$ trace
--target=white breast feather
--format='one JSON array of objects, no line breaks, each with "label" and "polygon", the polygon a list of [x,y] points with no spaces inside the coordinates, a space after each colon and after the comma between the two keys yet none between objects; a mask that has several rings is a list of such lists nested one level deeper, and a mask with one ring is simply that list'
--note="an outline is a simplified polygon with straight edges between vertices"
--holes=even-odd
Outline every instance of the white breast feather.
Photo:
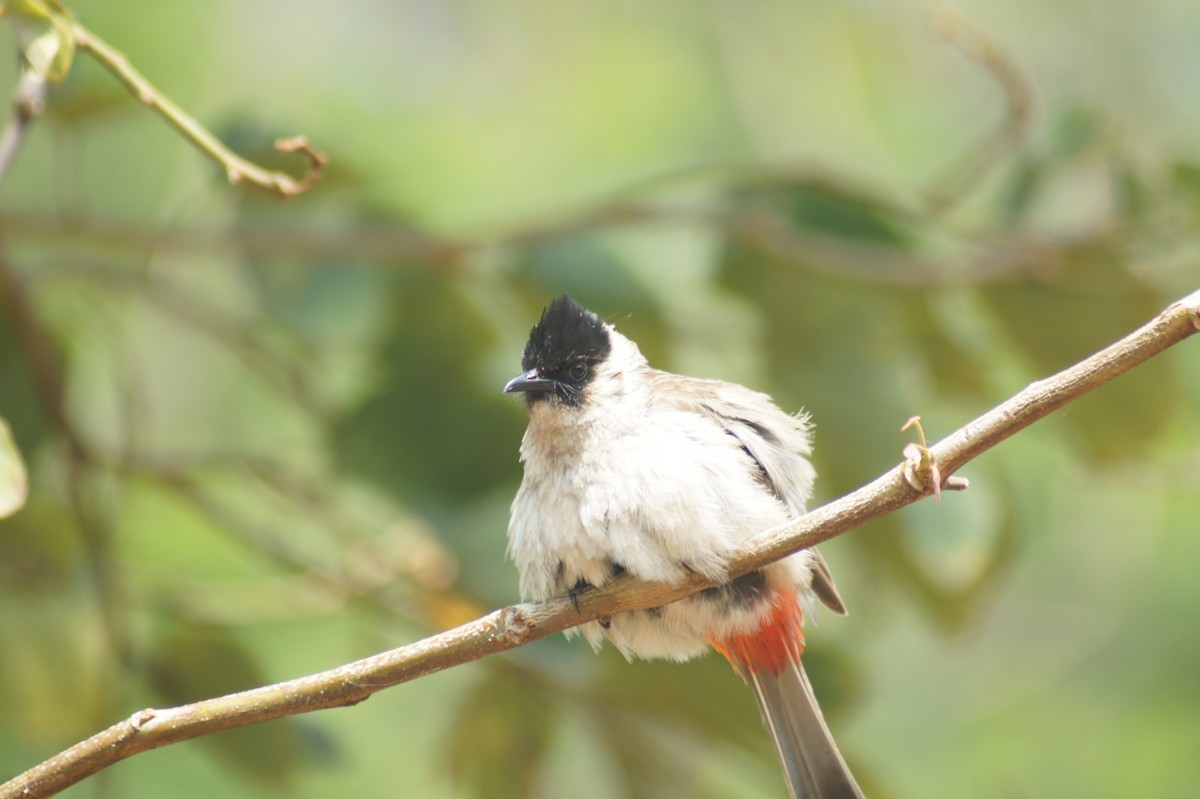
[{"label": "white breast feather", "polygon": [[[678,580],[688,568],[718,580],[724,578],[727,555],[749,538],[802,513],[812,485],[814,471],[803,456],[810,450],[806,419],[785,415],[764,395],[731,384],[682,378],[646,368],[640,355],[623,358],[622,346],[637,348],[614,331],[613,361],[633,366],[596,375],[590,411],[531,407],[531,422],[521,447],[526,474],[514,502],[509,531],[509,550],[519,569],[521,595],[529,601],[563,594],[581,580],[601,586],[612,577],[615,562],[641,580]],[[606,631],[593,621],[581,629],[595,647],[608,636],[626,656],[687,658],[706,649],[708,636],[744,631],[757,622],[757,614],[743,615],[697,600],[664,607],[655,614],[620,614]],[[810,555],[805,551],[767,568],[767,581],[796,585],[809,606]],[[771,485],[764,485],[758,464],[770,475]]]}]

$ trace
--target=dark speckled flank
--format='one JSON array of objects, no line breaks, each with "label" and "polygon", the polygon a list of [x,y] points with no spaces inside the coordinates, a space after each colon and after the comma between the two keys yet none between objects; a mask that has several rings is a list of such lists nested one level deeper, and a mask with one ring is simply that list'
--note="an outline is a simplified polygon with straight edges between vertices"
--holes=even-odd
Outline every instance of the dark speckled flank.
[{"label": "dark speckled flank", "polygon": [[752,571],[725,584],[701,591],[700,595],[708,599],[720,598],[735,606],[743,606],[756,604],[765,594],[766,588],[766,581],[765,574],[761,571]]},{"label": "dark speckled flank", "polygon": [[[767,597],[765,574],[761,571],[752,571],[725,584],[702,590],[691,598],[691,601],[700,600],[706,602],[714,602],[727,611],[755,606]],[[656,619],[662,617],[662,607],[653,607],[640,612],[651,618]]]}]

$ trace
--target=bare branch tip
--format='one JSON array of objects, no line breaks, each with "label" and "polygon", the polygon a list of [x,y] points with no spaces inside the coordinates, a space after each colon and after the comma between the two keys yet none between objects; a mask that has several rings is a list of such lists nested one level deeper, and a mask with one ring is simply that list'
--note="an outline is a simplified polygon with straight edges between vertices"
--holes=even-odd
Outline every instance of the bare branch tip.
[{"label": "bare branch tip", "polygon": [[304,156],[308,162],[308,166],[305,176],[299,181],[287,180],[287,186],[280,185],[277,180],[277,187],[282,195],[286,198],[306,192],[323,177],[323,172],[329,161],[327,155],[313,148],[305,135],[298,135],[279,139],[275,143],[276,150],[286,154],[298,153]]},{"label": "bare branch tip", "polygon": [[944,39],[950,39],[955,36],[962,23],[962,14],[952,6],[945,4],[934,9],[930,12],[929,21],[934,34]]},{"label": "bare branch tip", "polygon": [[1200,331],[1200,289],[1177,301],[1165,309],[1160,315],[1160,319],[1167,320],[1175,317],[1181,313],[1186,314],[1191,321],[1194,328]]}]

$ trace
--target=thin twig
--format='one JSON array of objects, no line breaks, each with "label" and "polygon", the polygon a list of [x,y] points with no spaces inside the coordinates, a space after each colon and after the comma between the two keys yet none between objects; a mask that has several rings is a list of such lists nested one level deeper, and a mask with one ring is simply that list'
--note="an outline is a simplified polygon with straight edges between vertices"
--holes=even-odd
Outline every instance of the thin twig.
[{"label": "thin twig", "polygon": [[606,207],[577,216],[516,229],[504,235],[450,238],[392,226],[353,226],[335,230],[318,230],[302,226],[243,227],[153,226],[110,218],[67,218],[10,209],[0,211],[0,227],[22,240],[71,242],[88,246],[92,254],[102,249],[135,250],[163,247],[192,253],[233,248],[250,260],[318,261],[333,259],[349,268],[420,269],[446,274],[480,253],[503,248],[522,249],[566,240],[582,231],[596,233],[645,226],[695,227],[724,233],[779,262],[795,264],[830,275],[888,285],[920,287],[973,284],[1006,280],[1053,267],[1069,252],[1085,244],[1119,248],[1123,242],[1110,231],[1086,232],[1050,238],[1034,234],[1009,240],[976,240],[951,259],[864,243],[817,231],[796,229],[782,213],[761,209],[749,212],[711,207],[679,206],[648,202]]},{"label": "thin twig", "polygon": [[325,156],[312,149],[304,138],[299,136],[278,140],[275,145],[280,152],[303,154],[309,163],[304,178],[297,180],[284,173],[264,169],[231,151],[208,130],[162,93],[131,65],[125,56],[92,32],[77,23],[75,27],[76,43],[79,49],[90,54],[125,86],[137,100],[158,114],[194,146],[224,169],[229,182],[234,185],[245,183],[283,199],[287,199],[307,191],[319,180],[327,161]]},{"label": "thin twig", "polygon": [[1014,151],[1024,139],[1032,117],[1033,95],[1029,82],[1010,54],[982,30],[972,25],[962,12],[946,6],[935,12],[932,22],[937,33],[955,46],[967,57],[983,68],[1003,92],[1005,103],[1005,114],[994,129],[944,173],[926,193],[929,211],[935,215],[945,214],[962,201],[973,188],[979,185],[984,177]]},{"label": "thin twig", "polygon": [[[145,709],[0,786],[0,799],[47,797],[130,755],[226,729],[310,711],[354,704],[383,689],[450,667],[505,651],[589,620],[627,610],[659,606],[712,586],[713,582],[694,574],[677,584],[637,582],[625,576],[600,589],[584,589],[573,597],[505,607],[474,621],[417,642],[322,673],[170,709]],[[1087,359],[1054,376],[1032,384],[1011,399],[929,448],[944,480],[970,460],[1024,428],[1200,330],[1200,290],[1169,306],[1150,323]],[[831,538],[932,494],[933,487],[917,490],[904,479],[904,464],[900,464],[864,487],[790,523],[761,534],[733,554],[728,563],[731,578]]]},{"label": "thin twig", "polygon": [[0,249],[0,309],[9,323],[32,375],[41,406],[66,447],[66,489],[68,502],[83,544],[85,558],[104,632],[118,660],[127,661],[127,640],[115,611],[117,587],[107,563],[106,551],[111,537],[110,522],[92,500],[88,487],[93,458],[89,446],[68,412],[65,380],[61,356],[49,331],[38,318],[24,282]]},{"label": "thin twig", "polygon": [[48,332],[40,323],[31,305],[25,285],[4,252],[0,249],[0,305],[31,371],[42,405],[54,426],[61,432],[73,458],[80,458],[85,451],[82,439],[67,413],[64,379],[54,343]]},{"label": "thin twig", "polygon": [[13,116],[0,137],[0,184],[5,179],[23,143],[27,132],[32,122],[40,116],[44,109],[46,89],[46,79],[36,71],[23,66],[13,101]]}]

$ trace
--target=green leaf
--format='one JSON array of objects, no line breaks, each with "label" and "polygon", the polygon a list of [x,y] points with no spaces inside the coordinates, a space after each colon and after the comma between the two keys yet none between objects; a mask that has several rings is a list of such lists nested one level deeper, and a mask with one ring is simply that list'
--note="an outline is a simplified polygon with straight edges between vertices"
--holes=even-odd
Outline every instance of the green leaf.
[{"label": "green leaf", "polygon": [[1093,111],[1077,108],[1061,114],[1049,125],[1049,139],[1047,154],[1050,160],[1057,163],[1062,163],[1080,156],[1090,149],[1101,143],[1105,132],[1105,122],[1101,116]]},{"label": "green leaf", "polygon": [[24,505],[28,495],[28,481],[24,464],[8,423],[0,417],[0,518],[11,516]]},{"label": "green leaf", "polygon": [[623,314],[636,315],[652,311],[640,287],[623,260],[595,236],[578,235],[567,238],[535,243],[522,253],[519,262],[521,277],[539,291],[538,300],[543,303],[564,293],[569,293],[588,307],[621,309]]},{"label": "green leaf", "polygon": [[998,215],[1004,229],[1012,229],[1025,220],[1028,213],[1035,203],[1038,193],[1044,186],[1047,170],[1040,157],[1032,155],[1026,155],[1014,163],[1005,179],[999,194]]},{"label": "green leaf", "polygon": [[1146,218],[1151,207],[1149,196],[1150,192],[1144,178],[1128,158],[1113,157],[1110,164],[1111,179],[1114,187],[1113,193],[1121,218],[1130,221],[1140,221]]},{"label": "green leaf", "polygon": [[895,209],[870,196],[825,181],[812,181],[789,187],[784,196],[784,206],[791,220],[798,226],[869,244],[899,246],[906,245],[908,239]]},{"label": "green leaf", "polygon": [[1170,177],[1170,182],[1174,190],[1189,197],[1195,201],[1200,202],[1200,165],[1187,162],[1180,162],[1172,166]]},{"label": "green leaf", "polygon": [[[668,720],[659,719],[622,703],[590,705],[589,720],[614,763],[626,797],[630,799],[683,799],[700,795],[698,781],[700,770],[672,750],[672,744],[685,741],[682,731]],[[695,752],[700,742],[693,740],[688,748]]]},{"label": "green leaf", "polygon": [[793,412],[803,407],[815,421],[815,461],[820,476],[819,494],[833,497],[855,487],[897,461],[904,441],[899,429],[922,397],[909,392],[906,370],[915,350],[905,328],[905,295],[883,285],[808,272],[800,276],[758,256],[752,249],[731,243],[724,256],[722,279],[730,290],[742,294],[761,312],[764,320],[764,345],[771,382],[753,387],[771,394],[785,411]]},{"label": "green leaf", "polygon": [[1005,485],[997,492],[992,486],[1003,482],[1000,474],[990,473],[973,482],[970,501],[944,499],[940,505],[927,501],[905,509],[896,515],[900,525],[898,533],[874,544],[875,566],[884,568],[895,582],[905,587],[925,608],[929,618],[951,632],[965,629],[975,618],[1011,566],[1016,555],[1019,535],[1009,503],[1014,491]]},{"label": "green leaf", "polygon": [[1168,185],[1171,200],[1170,213],[1166,218],[1182,230],[1188,230],[1200,223],[1200,165],[1187,162],[1181,162],[1173,165],[1170,171]]},{"label": "green leaf", "polygon": [[898,303],[903,334],[911,342],[936,386],[937,395],[942,396],[956,394],[979,401],[989,397],[986,376],[987,365],[977,350],[964,342],[960,332],[935,312],[935,293],[920,291],[897,291],[894,296]]},{"label": "green leaf", "polygon": [[[597,235],[576,235],[569,238],[536,243],[521,252],[518,261],[518,274],[531,290],[526,292],[530,301],[528,317],[531,326],[550,299],[566,293],[604,318],[617,320],[624,334],[636,341],[652,364],[666,357],[663,339],[661,314],[634,277],[628,264]],[[519,365],[514,353],[513,369]]]},{"label": "green leaf", "polygon": [[[475,310],[450,283],[436,276],[409,272],[396,281],[389,312],[394,324],[378,351],[376,393],[342,420],[335,430],[335,446],[342,468],[396,491],[414,507],[460,502],[492,487],[500,476],[516,476],[515,443],[519,438],[522,413],[518,404],[502,393],[502,382],[487,383],[479,379],[479,364],[491,332]],[[519,351],[513,357],[513,375],[519,368]],[[436,401],[437,397],[454,397],[454,403]]]},{"label": "green leaf", "polygon": [[[262,685],[268,682],[248,650],[223,628],[209,625],[188,625],[175,628],[158,641],[151,662],[150,677],[155,687],[171,704],[181,704],[224,695]],[[311,760],[305,737],[295,719],[281,719],[226,731],[204,738],[206,744],[223,760],[249,774],[272,783],[285,784],[302,764]]]},{"label": "green leaf", "polygon": [[[1013,342],[1021,349],[1040,378],[1068,367],[1151,319],[1166,302],[1149,286],[1135,276],[1105,242],[1084,244],[1064,254],[1065,263],[1047,280],[1035,278],[992,286],[982,293]],[[1172,360],[1158,357],[1076,401],[1053,419],[1068,430],[1078,448],[1095,461],[1110,462],[1145,454],[1179,406],[1183,391]]]},{"label": "green leaf", "polygon": [[749,185],[736,196],[737,203],[753,208],[765,206],[775,211],[792,226],[793,230],[845,240],[849,243],[904,250],[910,248],[913,242],[911,227],[902,209],[864,191],[828,180],[814,178],[797,180],[786,184]]},{"label": "green leaf", "polygon": [[556,725],[555,713],[543,687],[530,681],[497,674],[487,677],[465,696],[455,718],[445,755],[447,768],[472,796],[488,799],[531,796],[539,768]]},{"label": "green leaf", "polygon": [[0,521],[0,585],[10,594],[20,596],[22,602],[31,602],[38,598],[67,594],[81,567],[80,533],[75,519],[68,509],[45,493],[38,493],[31,498],[20,513],[12,518]]},{"label": "green leaf", "polygon": [[643,715],[666,724],[684,727],[707,740],[724,740],[740,747],[759,750],[770,758],[770,747],[761,745],[767,739],[750,691],[724,659],[714,656],[686,663],[655,661],[630,663],[620,658],[603,657],[604,675],[591,685],[585,699],[594,713],[605,707],[634,715]]},{"label": "green leaf", "polygon": [[41,78],[57,83],[62,82],[69,74],[76,46],[75,25],[69,11],[56,0],[7,0],[0,9],[0,15],[8,19],[26,62]]}]

